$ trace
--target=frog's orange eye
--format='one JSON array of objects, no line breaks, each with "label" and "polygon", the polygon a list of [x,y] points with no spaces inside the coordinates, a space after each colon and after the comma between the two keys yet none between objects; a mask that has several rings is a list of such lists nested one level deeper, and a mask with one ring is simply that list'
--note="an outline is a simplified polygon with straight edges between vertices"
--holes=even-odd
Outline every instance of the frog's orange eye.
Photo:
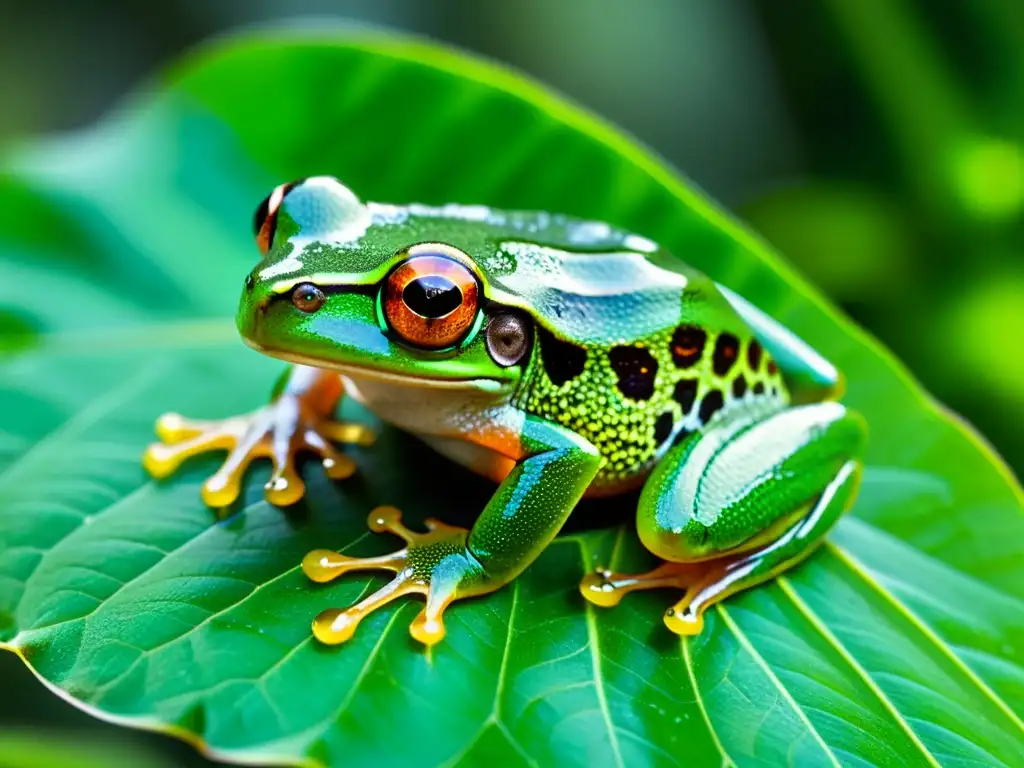
[{"label": "frog's orange eye", "polygon": [[300,182],[296,181],[277,186],[270,195],[263,200],[257,208],[254,217],[254,230],[258,246],[262,254],[266,254],[272,245],[277,225],[278,212],[286,194]]},{"label": "frog's orange eye", "polygon": [[400,264],[387,278],[383,293],[383,311],[388,324],[404,340],[413,345],[428,349],[442,349],[459,343],[472,328],[479,306],[479,293],[477,279],[466,265],[442,255],[425,253],[415,256]]}]

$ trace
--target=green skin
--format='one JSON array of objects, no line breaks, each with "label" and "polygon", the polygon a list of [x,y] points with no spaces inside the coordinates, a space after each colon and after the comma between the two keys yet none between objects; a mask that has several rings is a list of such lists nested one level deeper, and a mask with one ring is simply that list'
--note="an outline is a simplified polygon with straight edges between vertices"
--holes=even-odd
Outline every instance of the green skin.
[{"label": "green skin", "polygon": [[[346,639],[362,615],[396,594],[415,590],[428,596],[417,637],[433,643],[443,634],[441,611],[453,599],[494,590],[520,574],[552,540],[582,496],[616,493],[643,485],[636,519],[639,538],[665,564],[648,575],[590,574],[581,586],[585,597],[607,606],[631,589],[676,585],[687,593],[665,616],[671,630],[689,635],[700,630],[702,610],[719,598],[762,581],[806,556],[853,502],[866,429],[861,418],[834,400],[841,386],[837,370],[793,334],[741,298],[644,239],[602,224],[543,213],[501,212],[475,206],[407,207],[364,204],[332,177],[314,177],[289,188],[278,200],[266,255],[247,280],[237,322],[246,343],[266,353],[295,363],[268,407],[253,417],[235,455],[260,438],[281,442],[331,416],[337,399],[323,396],[300,417],[280,418],[281,403],[310,402],[308,393],[341,373],[346,391],[391,423],[418,434],[447,455],[501,482],[469,533],[443,525],[427,534],[410,533],[393,520],[376,524],[406,537],[409,545],[390,559],[335,559],[336,572],[381,566],[399,572],[390,593],[322,620],[316,635],[329,643]],[[474,322],[462,338],[443,350],[427,350],[395,329],[382,309],[381,288],[412,246],[454,257],[476,274],[481,298]],[[530,344],[520,360],[496,360],[487,341],[489,321],[511,310],[527,322]],[[319,581],[334,577],[329,553],[313,553],[306,572]],[[297,307],[293,295],[313,285],[326,299],[311,312]]]}]

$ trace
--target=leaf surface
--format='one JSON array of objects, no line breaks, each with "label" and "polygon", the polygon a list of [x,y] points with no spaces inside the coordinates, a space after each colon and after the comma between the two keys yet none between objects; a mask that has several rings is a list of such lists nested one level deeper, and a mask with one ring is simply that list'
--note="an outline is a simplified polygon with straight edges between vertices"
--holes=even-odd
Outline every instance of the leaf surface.
[{"label": "leaf surface", "polygon": [[[292,32],[231,37],[191,56],[90,131],[9,152],[0,179],[0,415],[0,642],[23,657],[48,685],[101,717],[175,733],[228,760],[314,765],[463,765],[1020,765],[1024,760],[1024,527],[1021,490],[1009,471],[974,434],[935,404],[883,349],[835,311],[752,234],[720,211],[659,159],[599,120],[511,71],[414,40],[336,32]],[[231,322],[242,280],[256,257],[249,230],[252,208],[277,182],[323,173],[338,175],[365,200],[456,202],[557,211],[608,221],[652,238],[776,316],[833,360],[848,377],[847,403],[866,414],[871,430],[863,492],[828,544],[801,567],[710,612],[702,635],[682,642],[660,623],[669,594],[637,594],[609,612],[585,606],[575,587],[581,574],[601,563],[625,570],[651,563],[632,533],[630,499],[580,506],[574,531],[561,536],[514,585],[450,610],[447,640],[426,654],[406,634],[417,607],[408,602],[370,616],[348,646],[328,650],[310,639],[309,622],[322,608],[348,605],[380,581],[357,575],[327,587],[312,587],[297,568],[305,551],[325,546],[360,555],[384,552],[393,544],[366,531],[365,514],[379,503],[397,504],[412,521],[429,515],[472,520],[492,489],[407,436],[385,428],[378,446],[355,450],[361,478],[334,486],[307,467],[308,503],[287,516],[261,500],[266,468],[252,472],[241,512],[220,523],[199,502],[199,484],[218,464],[213,456],[192,462],[170,482],[151,483],[138,463],[157,414],[169,410],[215,419],[264,403],[280,365],[242,347]],[[373,423],[373,416],[346,403],[349,417]],[[598,517],[627,522],[585,531]]]}]

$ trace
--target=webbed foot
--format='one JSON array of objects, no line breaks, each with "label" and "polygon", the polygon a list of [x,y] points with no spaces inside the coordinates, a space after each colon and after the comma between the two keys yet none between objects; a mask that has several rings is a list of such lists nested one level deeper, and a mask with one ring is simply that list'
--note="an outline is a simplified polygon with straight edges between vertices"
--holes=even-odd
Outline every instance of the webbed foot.
[{"label": "webbed foot", "polygon": [[650,572],[639,574],[625,574],[614,572],[605,568],[599,568],[583,577],[579,585],[580,592],[589,602],[602,607],[612,607],[618,604],[624,595],[632,591],[666,587],[684,588],[688,576],[692,571],[692,567],[680,563],[664,562]]},{"label": "webbed foot", "polygon": [[601,607],[611,607],[617,605],[625,594],[634,591],[661,588],[673,588],[685,590],[683,597],[664,613],[665,626],[678,635],[694,635],[699,633],[703,626],[703,610],[712,602],[707,599],[696,599],[702,594],[704,586],[717,583],[721,578],[722,565],[716,562],[688,563],[664,562],[650,572],[639,574],[621,574],[602,568],[584,576],[579,585],[581,594],[590,602]]},{"label": "webbed foot", "polygon": [[315,638],[326,644],[341,644],[352,637],[359,623],[366,615],[403,595],[418,594],[425,596],[426,605],[410,626],[410,635],[428,647],[442,640],[445,634],[443,612],[453,600],[492,591],[502,585],[488,577],[481,565],[467,549],[468,530],[448,525],[432,518],[425,520],[426,533],[413,532],[402,524],[399,509],[383,506],[371,511],[367,525],[375,532],[390,532],[404,539],[407,546],[391,554],[364,558],[353,558],[328,550],[314,550],[304,557],[302,569],[311,580],[322,583],[330,581],[348,572],[366,570],[386,570],[397,574],[390,582],[355,605],[345,609],[328,609],[318,615],[311,624]]},{"label": "webbed foot", "polygon": [[600,568],[582,578],[579,587],[582,595],[593,604],[605,607],[616,606],[625,594],[633,591],[662,588],[684,589],[684,596],[664,613],[664,622],[671,631],[679,635],[696,635],[703,629],[703,611],[723,596],[714,587],[723,585],[723,578],[734,560],[715,560],[692,563],[664,562],[649,572],[640,574],[623,574]]},{"label": "webbed foot", "polygon": [[265,497],[272,505],[285,506],[297,502],[304,494],[305,486],[296,469],[295,458],[299,452],[310,452],[319,456],[326,474],[333,479],[347,478],[355,472],[354,462],[334,448],[330,441],[366,445],[373,443],[373,433],[362,425],[340,423],[326,416],[300,396],[285,393],[268,405],[249,414],[213,421],[187,419],[175,413],[164,414],[156,423],[156,431],[161,441],[148,446],[143,457],[143,466],[155,478],[164,478],[172,474],[186,459],[209,451],[226,450],[229,454],[220,469],[205,482],[202,489],[202,499],[211,508],[231,505],[239,496],[245,471],[255,458],[269,458],[272,463],[272,475],[265,487]]}]

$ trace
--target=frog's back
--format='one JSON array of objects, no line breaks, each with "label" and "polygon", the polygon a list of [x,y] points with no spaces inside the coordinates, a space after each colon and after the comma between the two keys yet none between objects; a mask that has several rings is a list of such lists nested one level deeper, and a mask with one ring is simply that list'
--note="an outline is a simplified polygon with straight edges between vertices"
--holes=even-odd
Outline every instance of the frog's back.
[{"label": "frog's back", "polygon": [[591,442],[606,460],[591,489],[610,493],[637,483],[672,444],[715,418],[740,408],[769,409],[782,407],[788,398],[777,368],[724,295],[708,277],[647,239],[601,222],[536,211],[504,211],[478,206],[390,206],[370,203],[377,242],[360,244],[365,253],[376,247],[379,262],[410,241],[451,243],[470,255],[485,275],[487,299],[498,304],[518,308],[534,317],[538,339],[513,401],[520,409],[564,425]]},{"label": "frog's back", "polygon": [[629,251],[598,253],[571,253],[532,244],[506,247],[516,261],[515,269],[492,280],[497,292],[515,295],[535,317],[538,339],[516,401],[525,411],[562,424],[592,442],[606,459],[592,491],[609,493],[637,484],[671,445],[714,419],[741,408],[771,409],[783,407],[788,399],[777,367],[729,302],[709,278],[660,250],[645,254]]}]

